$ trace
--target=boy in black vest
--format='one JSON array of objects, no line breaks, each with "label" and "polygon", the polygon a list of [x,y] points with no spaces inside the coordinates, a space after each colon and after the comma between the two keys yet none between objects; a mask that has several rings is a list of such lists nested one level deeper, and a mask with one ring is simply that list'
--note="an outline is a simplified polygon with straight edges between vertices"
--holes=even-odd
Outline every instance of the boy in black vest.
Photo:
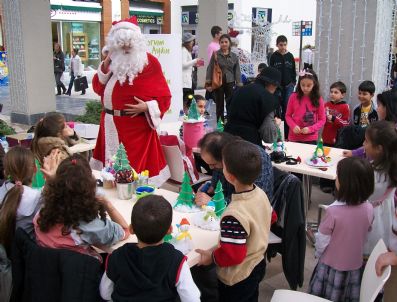
[{"label": "boy in black vest", "polygon": [[179,294],[180,301],[200,301],[200,293],[193,280],[185,256],[171,245],[163,241],[164,235],[172,233],[172,207],[162,196],[152,195],[139,199],[132,209],[130,231],[138,237],[138,243],[127,243],[108,256],[106,266],[106,270],[102,278],[100,286],[100,293],[103,299],[115,301],[140,301],[144,302],[155,301],[175,301]]}]

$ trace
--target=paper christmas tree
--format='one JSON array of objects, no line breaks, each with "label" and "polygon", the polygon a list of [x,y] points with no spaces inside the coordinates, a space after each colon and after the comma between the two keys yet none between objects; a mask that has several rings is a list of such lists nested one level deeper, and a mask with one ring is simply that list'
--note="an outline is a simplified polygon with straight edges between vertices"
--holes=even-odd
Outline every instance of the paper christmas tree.
[{"label": "paper christmas tree", "polygon": [[218,182],[215,189],[215,193],[212,199],[212,200],[215,204],[215,212],[218,217],[220,217],[223,213],[226,207],[226,203],[223,192],[223,188],[221,183],[219,180]]},{"label": "paper christmas tree", "polygon": [[166,234],[163,239],[164,239],[164,242],[169,242],[173,240],[173,238],[172,234]]},{"label": "paper christmas tree", "polygon": [[187,172],[185,172],[184,175],[182,183],[181,190],[177,198],[177,201],[174,207],[174,208],[178,206],[187,206],[191,208],[195,205],[194,202],[194,194],[190,184],[190,178]]},{"label": "paper christmas tree", "polygon": [[322,157],[324,154],[323,141],[321,137],[317,142],[317,147],[316,145],[315,153],[314,155],[318,157]]},{"label": "paper christmas tree", "polygon": [[130,165],[129,161],[127,157],[124,145],[121,143],[116,153],[113,167],[116,172],[123,171],[131,171],[132,169]]},{"label": "paper christmas tree", "polygon": [[217,123],[217,131],[219,132],[223,132],[224,130],[224,125],[220,117]]},{"label": "paper christmas tree", "polygon": [[279,127],[277,127],[277,136],[273,143],[273,151],[283,151],[284,149],[284,144],[282,140],[282,138],[281,131]]},{"label": "paper christmas tree", "polygon": [[188,114],[188,119],[191,120],[199,120],[200,115],[197,109],[196,99],[192,98],[192,102],[189,109]]}]

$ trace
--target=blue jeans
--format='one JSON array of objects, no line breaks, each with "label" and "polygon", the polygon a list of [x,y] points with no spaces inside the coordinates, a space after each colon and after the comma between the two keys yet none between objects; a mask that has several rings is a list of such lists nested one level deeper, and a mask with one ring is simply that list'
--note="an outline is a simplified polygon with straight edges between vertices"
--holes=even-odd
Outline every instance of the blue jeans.
[{"label": "blue jeans", "polygon": [[284,136],[285,140],[289,138],[288,137],[289,128],[286,122],[285,117],[286,112],[290,95],[294,92],[295,83],[291,83],[286,86],[282,86],[281,89],[281,108],[282,112],[281,117],[284,122]]}]

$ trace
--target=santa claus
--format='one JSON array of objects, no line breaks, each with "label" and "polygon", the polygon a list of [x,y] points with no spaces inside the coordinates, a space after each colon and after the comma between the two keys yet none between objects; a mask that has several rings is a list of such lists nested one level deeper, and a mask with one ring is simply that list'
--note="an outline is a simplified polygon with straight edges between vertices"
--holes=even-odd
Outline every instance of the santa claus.
[{"label": "santa claus", "polygon": [[138,173],[144,170],[149,170],[150,183],[159,186],[171,176],[164,157],[156,130],[165,112],[169,109],[171,97],[170,91],[163,74],[161,66],[157,59],[146,51],[147,47],[145,39],[137,25],[136,18],[131,18],[114,23],[107,37],[106,45],[103,50],[106,59],[100,65],[97,72],[92,81],[94,91],[101,96],[103,108],[101,116],[100,127],[96,145],[91,162],[92,168],[101,170],[105,162],[114,156],[120,143],[124,144],[131,165]]}]

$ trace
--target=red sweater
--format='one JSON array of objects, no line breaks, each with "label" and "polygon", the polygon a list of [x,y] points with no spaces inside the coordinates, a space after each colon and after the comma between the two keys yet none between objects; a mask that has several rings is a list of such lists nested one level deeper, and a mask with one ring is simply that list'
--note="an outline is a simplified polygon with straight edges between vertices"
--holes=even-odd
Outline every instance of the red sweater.
[{"label": "red sweater", "polygon": [[341,128],[349,125],[350,121],[350,112],[349,105],[343,101],[336,103],[330,101],[325,104],[325,110],[329,114],[333,116],[330,122],[327,118],[324,126],[323,135],[323,139],[324,143],[330,145],[334,145],[336,141],[337,131]]}]

